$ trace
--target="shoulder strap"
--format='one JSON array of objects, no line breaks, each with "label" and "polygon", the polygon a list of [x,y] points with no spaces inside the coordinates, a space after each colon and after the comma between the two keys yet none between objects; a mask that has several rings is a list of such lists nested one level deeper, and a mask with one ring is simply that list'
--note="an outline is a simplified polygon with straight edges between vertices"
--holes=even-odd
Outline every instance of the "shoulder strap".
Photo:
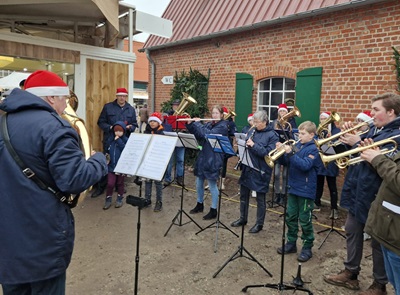
[{"label": "shoulder strap", "polygon": [[14,149],[10,141],[7,124],[7,114],[1,115],[1,127],[0,132],[4,140],[6,148],[14,160],[20,168],[23,174],[28,178],[34,181],[41,189],[49,191],[54,194],[56,198],[63,202],[67,200],[66,196],[59,191],[54,189],[43,182],[34,172],[31,168],[27,167],[18,155]]}]

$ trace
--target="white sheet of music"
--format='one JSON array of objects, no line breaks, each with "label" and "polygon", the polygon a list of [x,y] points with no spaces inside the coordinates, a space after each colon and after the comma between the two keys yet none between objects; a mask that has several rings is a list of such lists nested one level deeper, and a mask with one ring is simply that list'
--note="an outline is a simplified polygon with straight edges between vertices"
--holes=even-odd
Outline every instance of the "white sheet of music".
[{"label": "white sheet of music", "polygon": [[248,166],[252,168],[254,168],[254,166],[251,160],[250,156],[246,147],[246,143],[245,140],[240,139],[239,138],[237,142],[238,146],[238,152],[241,163]]},{"label": "white sheet of music", "polygon": [[182,142],[184,147],[187,148],[199,150],[199,145],[194,135],[192,134],[179,132],[178,135],[178,136]]},{"label": "white sheet of music", "polygon": [[155,180],[161,181],[162,179],[178,140],[177,137],[161,135],[149,135],[152,137],[149,144],[146,149],[145,153],[136,175]]},{"label": "white sheet of music", "polygon": [[139,166],[142,160],[142,158],[145,152],[152,135],[147,134],[132,133],[128,139],[124,149],[118,162],[114,170],[115,172],[128,175],[136,175]]}]

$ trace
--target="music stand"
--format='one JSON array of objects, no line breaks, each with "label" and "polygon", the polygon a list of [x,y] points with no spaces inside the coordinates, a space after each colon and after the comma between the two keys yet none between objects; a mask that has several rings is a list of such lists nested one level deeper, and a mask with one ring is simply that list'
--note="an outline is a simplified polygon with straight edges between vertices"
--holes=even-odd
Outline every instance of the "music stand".
[{"label": "music stand", "polygon": [[196,235],[209,228],[216,227],[216,238],[214,248],[214,252],[217,252],[218,230],[220,227],[229,231],[237,237],[239,237],[237,234],[220,221],[221,202],[222,196],[222,178],[225,178],[226,174],[226,170],[228,158],[227,155],[236,155],[235,151],[234,151],[229,139],[227,136],[210,134],[205,136],[206,137],[215,153],[222,153],[224,157],[223,162],[221,169],[219,188],[218,204],[217,213],[217,220],[206,227],[197,232]]},{"label": "music stand", "polygon": [[[187,190],[184,185],[184,181],[185,177],[184,178],[184,173],[182,178],[181,193],[180,208],[177,213],[172,220],[172,221],[169,227],[164,235],[165,238],[173,225],[182,226],[192,222],[201,230],[202,230],[202,228],[188,213],[184,211],[183,206],[183,202],[184,190]],[[198,144],[196,139],[193,134],[180,133],[176,134],[175,132],[164,132],[165,135],[170,135],[170,133],[175,133],[177,137],[178,135],[179,141],[178,139],[177,145],[187,148],[198,150]],[[188,219],[189,217],[189,221],[185,223],[182,223],[182,220],[183,214],[187,216]],[[174,135],[172,134],[172,136],[176,136]]]},{"label": "music stand", "polygon": [[344,235],[334,228],[334,215],[333,210],[335,209],[331,209],[332,216],[331,221],[331,227],[317,232],[317,234],[323,233],[324,232],[329,231],[327,235],[325,236],[324,240],[323,240],[318,248],[319,249],[321,248],[331,233],[334,232],[336,233],[345,239],[346,239],[345,235]]},{"label": "music stand", "polygon": [[[283,212],[283,220],[282,241],[281,245],[282,249],[281,260],[280,279],[279,283],[273,284],[266,284],[250,285],[246,286],[241,290],[246,293],[248,288],[261,288],[261,287],[279,290],[280,292],[287,290],[302,291],[312,295],[314,294],[311,291],[301,286],[296,286],[288,285],[283,283],[284,269],[284,261],[285,253],[284,249],[286,238],[285,239],[286,225],[287,200],[288,188],[289,190],[288,183],[288,175],[287,175],[285,184],[286,188],[285,197],[286,203],[283,207],[284,211]],[[290,170],[290,164],[288,162],[286,173]],[[279,121],[278,119],[278,123],[281,129],[283,129]],[[295,150],[292,145],[292,151],[295,152]],[[288,136],[286,140],[289,140]],[[283,133],[287,136],[285,132]]]}]

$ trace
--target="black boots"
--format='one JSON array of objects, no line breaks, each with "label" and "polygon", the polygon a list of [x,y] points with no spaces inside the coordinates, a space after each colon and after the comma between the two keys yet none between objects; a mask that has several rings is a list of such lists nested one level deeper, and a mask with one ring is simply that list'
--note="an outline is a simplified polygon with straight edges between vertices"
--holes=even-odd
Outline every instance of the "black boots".
[{"label": "black boots", "polygon": [[232,228],[233,227],[237,227],[242,226],[247,224],[247,220],[246,222],[243,218],[239,218],[239,219],[231,223]]},{"label": "black boots", "polygon": [[204,204],[202,203],[197,203],[195,207],[191,210],[190,209],[190,214],[194,214],[203,212],[204,210]]},{"label": "black boots", "polygon": [[215,219],[217,216],[217,209],[211,208],[210,209],[209,213],[208,213],[204,216],[203,217],[204,221],[205,220]]}]

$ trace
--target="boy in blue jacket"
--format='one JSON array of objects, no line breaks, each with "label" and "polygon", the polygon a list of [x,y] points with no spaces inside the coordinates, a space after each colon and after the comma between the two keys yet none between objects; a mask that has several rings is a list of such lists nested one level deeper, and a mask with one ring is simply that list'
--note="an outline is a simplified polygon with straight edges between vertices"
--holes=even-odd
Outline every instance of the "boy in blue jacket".
[{"label": "boy in blue jacket", "polygon": [[317,179],[317,171],[320,164],[321,164],[318,150],[313,140],[316,133],[316,125],[308,120],[299,125],[299,140],[294,146],[286,145],[282,146],[282,143],[277,143],[277,148],[285,148],[285,154],[282,161],[289,165],[289,172],[288,181],[289,187],[288,194],[286,218],[287,232],[287,242],[284,246],[284,248],[280,247],[277,250],[279,254],[285,253],[297,253],[297,248],[296,243],[298,235],[298,224],[300,224],[302,231],[301,239],[303,240],[303,247],[297,259],[301,262],[307,262],[312,256],[312,249],[314,238],[312,219],[312,213],[316,191]]},{"label": "boy in blue jacket", "polygon": [[109,144],[108,150],[107,152],[109,156],[108,173],[105,204],[104,203],[103,209],[106,210],[110,208],[112,203],[112,196],[114,187],[117,186],[118,193],[115,208],[119,208],[123,206],[124,182],[124,175],[114,173],[115,168],[123,150],[128,139],[125,134],[126,127],[125,123],[121,121],[117,121],[112,127],[114,134],[114,136]]}]

